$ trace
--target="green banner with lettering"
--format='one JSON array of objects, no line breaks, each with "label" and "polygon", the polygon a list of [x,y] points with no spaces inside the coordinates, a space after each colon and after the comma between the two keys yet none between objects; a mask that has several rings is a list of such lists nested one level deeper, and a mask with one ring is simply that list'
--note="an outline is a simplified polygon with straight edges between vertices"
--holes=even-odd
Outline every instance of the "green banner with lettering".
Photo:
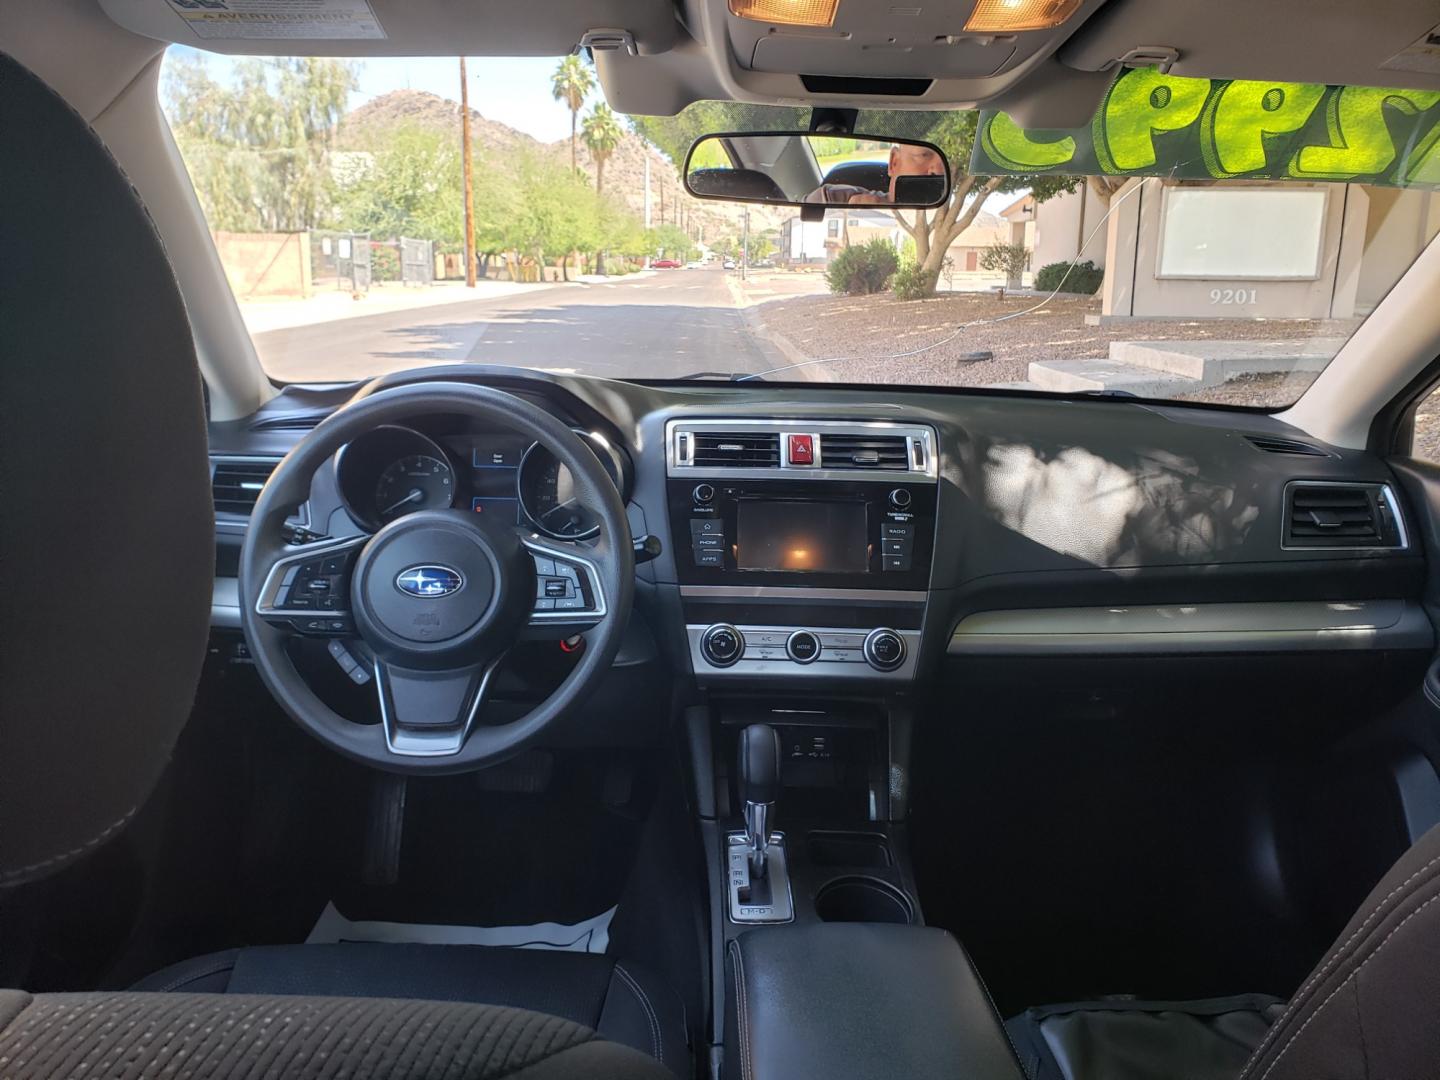
[{"label": "green banner with lettering", "polygon": [[1147,68],[1124,70],[1107,91],[1088,127],[1070,130],[1021,129],[1005,112],[981,111],[970,171],[982,175],[1029,174],[1166,176],[1193,179],[1250,179],[1351,182],[1400,187],[1440,188],[1440,91],[1177,77]]}]

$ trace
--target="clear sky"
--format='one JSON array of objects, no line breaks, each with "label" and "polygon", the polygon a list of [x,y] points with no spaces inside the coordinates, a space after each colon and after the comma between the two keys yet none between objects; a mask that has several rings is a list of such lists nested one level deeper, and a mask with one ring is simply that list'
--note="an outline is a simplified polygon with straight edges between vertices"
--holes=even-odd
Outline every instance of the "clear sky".
[{"label": "clear sky", "polygon": [[[545,142],[569,137],[570,114],[567,108],[550,95],[550,78],[560,58],[506,58],[476,57],[467,59],[470,105],[485,117],[517,129]],[[459,100],[458,60],[454,58],[370,58],[358,62],[360,67],[360,89],[351,102],[352,107],[396,89],[424,90],[452,100]],[[224,79],[233,63],[231,58],[174,45],[171,51],[203,56],[215,77]]]}]

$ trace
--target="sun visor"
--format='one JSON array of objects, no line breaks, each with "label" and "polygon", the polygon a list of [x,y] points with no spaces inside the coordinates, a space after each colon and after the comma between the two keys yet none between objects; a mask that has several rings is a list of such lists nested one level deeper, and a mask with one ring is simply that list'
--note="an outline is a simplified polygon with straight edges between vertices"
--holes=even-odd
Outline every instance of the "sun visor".
[{"label": "sun visor", "polygon": [[1045,174],[1068,175],[1161,176],[1183,179],[1237,179],[1352,182],[1395,187],[1440,188],[1440,91],[1245,80],[1216,80],[1166,75],[1153,68],[1124,69],[1107,91],[1088,126],[1066,130],[1024,129],[1003,111],[981,111],[970,170],[979,175]]}]

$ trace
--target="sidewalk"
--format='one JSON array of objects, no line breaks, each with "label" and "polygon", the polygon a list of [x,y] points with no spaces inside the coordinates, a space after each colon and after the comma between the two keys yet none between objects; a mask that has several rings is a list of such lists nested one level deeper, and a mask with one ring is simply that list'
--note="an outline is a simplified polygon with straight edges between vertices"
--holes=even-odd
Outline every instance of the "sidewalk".
[{"label": "sidewalk", "polygon": [[472,290],[461,282],[442,282],[427,286],[376,285],[358,301],[349,292],[336,289],[321,289],[307,299],[241,302],[239,306],[248,331],[252,334],[405,310],[501,298],[515,294],[568,286],[564,283],[515,283],[481,279]]}]

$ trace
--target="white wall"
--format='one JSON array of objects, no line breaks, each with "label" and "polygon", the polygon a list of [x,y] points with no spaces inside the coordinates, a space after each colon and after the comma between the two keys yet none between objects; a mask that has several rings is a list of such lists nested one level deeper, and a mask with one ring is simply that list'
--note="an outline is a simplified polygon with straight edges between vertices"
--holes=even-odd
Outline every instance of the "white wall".
[{"label": "white wall", "polygon": [[1357,311],[1368,313],[1385,296],[1423,248],[1440,230],[1440,192],[1378,188],[1368,188],[1371,208],[1367,229],[1365,253],[1361,267],[1356,299]]},{"label": "white wall", "polygon": [[[1077,191],[1059,195],[1038,205],[1036,209],[1032,267],[1037,270],[1052,263],[1072,261],[1086,238],[1090,240],[1079,260],[1091,262],[1103,269],[1107,261],[1106,229],[1100,226],[1106,214],[1106,206],[1083,182]],[[1081,222],[1082,207],[1084,218]]]}]

